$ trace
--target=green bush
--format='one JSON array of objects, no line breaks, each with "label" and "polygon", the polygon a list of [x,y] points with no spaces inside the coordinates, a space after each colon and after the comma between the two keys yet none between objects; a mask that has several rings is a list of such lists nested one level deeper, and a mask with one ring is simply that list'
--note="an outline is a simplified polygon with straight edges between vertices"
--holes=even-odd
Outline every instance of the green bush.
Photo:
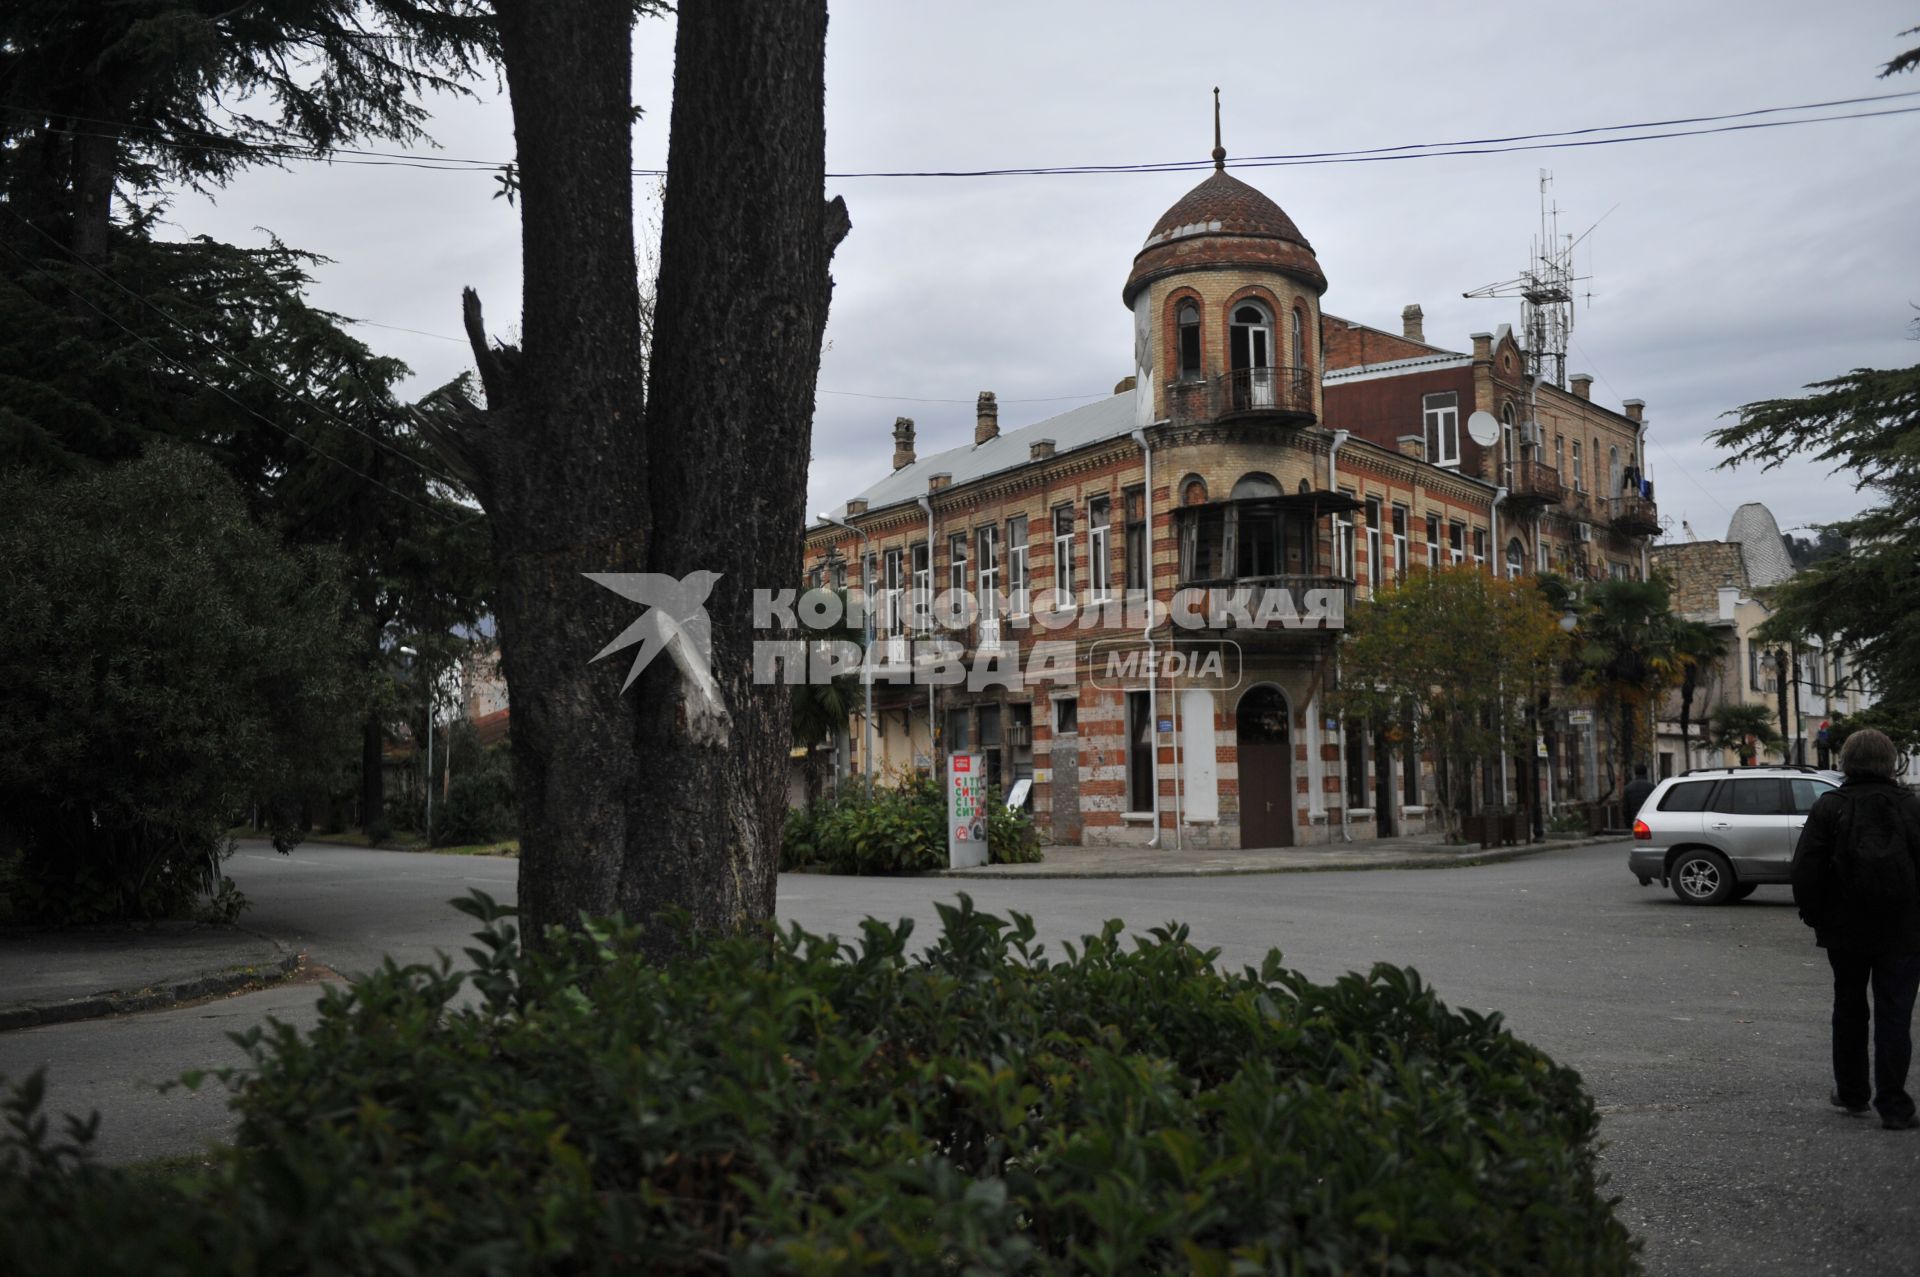
[{"label": "green bush", "polygon": [[[790,812],[783,836],[782,869],[820,866],[836,874],[880,874],[936,870],[948,866],[945,792],[937,779],[913,775],[892,786],[876,788],[870,800],[861,784],[848,784],[839,796],[820,800]],[[1007,810],[997,791],[988,791],[990,860],[994,863],[1027,863],[1041,860],[1040,843],[1027,813]]]},{"label": "green bush", "polygon": [[23,914],[55,923],[183,913],[221,888],[220,862],[231,817],[258,803],[283,851],[300,833],[302,799],[315,785],[331,780],[351,751],[351,635],[337,556],[283,550],[278,537],[252,520],[240,487],[212,462],[177,445],[156,445],[144,457],[57,481],[25,472],[0,473],[0,722],[0,848],[24,853],[14,902]]},{"label": "green bush", "polygon": [[388,964],[354,985],[329,987],[311,1032],[280,1025],[239,1036],[252,1060],[235,1093],[241,1128],[232,1158],[203,1176],[159,1180],[95,1168],[49,1141],[28,1093],[16,1096],[0,1162],[0,1271],[42,1274],[827,1272],[1613,1274],[1637,1271],[1635,1250],[1602,1194],[1593,1145],[1599,1119],[1578,1078],[1486,1016],[1449,1009],[1410,971],[1383,965],[1323,987],[1283,968],[1276,952],[1259,967],[1226,974],[1175,925],[1128,943],[1118,922],[1050,957],[1027,920],[942,905],[943,935],[916,954],[909,924],[864,923],[857,946],[792,930],[706,944],[664,965],[634,957],[635,929],[617,923],[550,940],[546,956],[523,956],[500,912],[478,894],[460,905],[488,922],[470,970]]},{"label": "green bush", "polygon": [[497,842],[517,835],[510,757],[506,746],[483,747],[473,725],[462,718],[448,734],[447,747],[452,753],[452,780],[444,800],[434,803],[434,844],[445,846]]}]

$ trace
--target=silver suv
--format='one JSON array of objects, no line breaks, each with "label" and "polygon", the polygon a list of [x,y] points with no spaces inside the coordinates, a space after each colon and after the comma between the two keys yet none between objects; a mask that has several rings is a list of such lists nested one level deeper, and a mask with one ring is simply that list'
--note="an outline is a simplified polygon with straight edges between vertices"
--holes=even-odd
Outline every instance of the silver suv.
[{"label": "silver suv", "polygon": [[1685,904],[1719,904],[1747,897],[1760,885],[1788,883],[1791,859],[1807,814],[1820,796],[1839,785],[1841,774],[1794,766],[1763,766],[1696,770],[1662,781],[1649,796],[1635,819],[1628,867],[1644,887],[1657,878]]}]

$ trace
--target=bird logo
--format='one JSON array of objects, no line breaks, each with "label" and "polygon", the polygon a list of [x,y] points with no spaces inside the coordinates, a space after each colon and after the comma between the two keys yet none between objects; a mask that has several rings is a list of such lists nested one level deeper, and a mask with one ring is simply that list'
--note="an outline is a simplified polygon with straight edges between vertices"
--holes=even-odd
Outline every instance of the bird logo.
[{"label": "bird logo", "polygon": [[592,663],[636,643],[640,644],[621,690],[625,693],[654,658],[664,651],[679,666],[692,691],[712,698],[718,695],[711,675],[711,622],[704,605],[721,574],[701,569],[678,579],[665,573],[584,573],[590,580],[649,609],[591,658]]}]

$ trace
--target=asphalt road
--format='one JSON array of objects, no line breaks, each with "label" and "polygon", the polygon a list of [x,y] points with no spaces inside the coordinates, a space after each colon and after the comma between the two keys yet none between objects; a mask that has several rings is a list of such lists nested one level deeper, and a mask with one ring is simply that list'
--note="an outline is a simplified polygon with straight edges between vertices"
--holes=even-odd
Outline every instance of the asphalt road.
[{"label": "asphalt road", "polygon": [[[780,915],[813,929],[852,934],[862,916],[914,917],[922,935],[938,926],[933,904],[965,888],[984,909],[1030,912],[1048,940],[1074,939],[1116,916],[1139,928],[1179,919],[1228,963],[1255,962],[1271,947],[1316,979],[1388,961],[1414,966],[1452,1003],[1505,1013],[1514,1030],[1581,1070],[1604,1113],[1605,1162],[1623,1221],[1646,1241],[1650,1272],[1718,1274],[1907,1273],[1920,1257],[1920,1133],[1890,1133],[1827,1108],[1828,969],[1780,888],[1764,888],[1746,903],[1712,910],[1680,907],[1667,892],[1639,887],[1624,869],[1624,843],[1474,868],[1192,879],[976,881],[783,877]],[[120,1160],[185,1150],[227,1129],[218,1091],[155,1093],[150,1084],[188,1069],[238,1062],[223,1034],[272,1014],[298,1023],[311,1018],[314,986],[288,986],[192,1008],[0,1035],[0,1075],[50,1064],[56,1105],[105,1110],[102,1153]],[[472,924],[441,903],[475,886],[510,900],[517,862],[311,847],[287,857],[243,849],[230,872],[255,903],[246,923],[306,949],[313,961],[350,975],[389,955],[406,962],[459,951]]]}]

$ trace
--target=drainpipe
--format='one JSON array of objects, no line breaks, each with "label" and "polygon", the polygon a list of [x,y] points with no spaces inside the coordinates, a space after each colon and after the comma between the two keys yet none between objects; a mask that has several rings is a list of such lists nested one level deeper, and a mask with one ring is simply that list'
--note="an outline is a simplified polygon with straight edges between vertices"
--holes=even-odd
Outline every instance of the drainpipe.
[{"label": "drainpipe", "polygon": [[[1350,436],[1350,431],[1343,429],[1337,429],[1332,432],[1328,455],[1328,490],[1337,494],[1337,454]],[[1350,824],[1350,798],[1342,793],[1342,825],[1341,836],[1343,841],[1351,843]],[[1344,761],[1347,746],[1346,735],[1343,729],[1340,735],[1342,757]],[[1337,653],[1336,649],[1335,680],[1337,685],[1338,678]],[[1316,710],[1316,722],[1319,715]]]},{"label": "drainpipe", "polygon": [[1161,846],[1158,750],[1160,741],[1157,716],[1157,664],[1154,636],[1152,565],[1153,521],[1152,498],[1152,455],[1145,429],[1131,431],[1131,437],[1141,449],[1144,461],[1146,544],[1144,548],[1146,583],[1146,617],[1143,633],[1149,664],[1149,717],[1151,732],[1151,757],[1150,772],[1152,823],[1152,835],[1147,845],[1157,849]]},{"label": "drainpipe", "polygon": [[[935,527],[934,514],[930,499],[923,495],[916,499],[918,504],[927,514],[928,576],[928,598],[922,602],[930,609],[935,580],[934,567]],[[937,773],[940,763],[937,746],[937,714],[935,701],[936,685],[931,679],[928,686],[929,746],[930,774]],[[910,732],[909,728],[909,751],[910,747]]]}]

